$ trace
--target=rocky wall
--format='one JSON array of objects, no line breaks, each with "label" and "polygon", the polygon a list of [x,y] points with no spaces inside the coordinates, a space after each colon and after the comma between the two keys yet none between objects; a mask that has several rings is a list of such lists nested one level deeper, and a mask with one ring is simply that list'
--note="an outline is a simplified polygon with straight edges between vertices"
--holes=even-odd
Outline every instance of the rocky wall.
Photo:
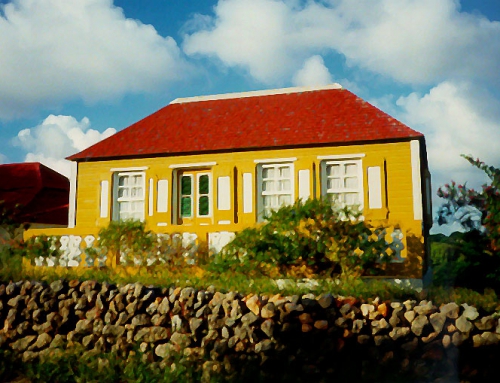
[{"label": "rocky wall", "polygon": [[441,379],[444,375],[452,380],[464,374],[485,374],[484,367],[471,365],[470,360],[474,354],[479,364],[499,355],[500,314],[481,315],[475,307],[464,304],[460,306],[452,302],[438,307],[427,301],[381,302],[376,299],[368,304],[351,297],[335,297],[329,294],[294,296],[269,295],[263,296],[216,292],[212,289],[146,287],[140,284],[114,285],[92,281],[59,281],[48,284],[28,281],[0,284],[0,349],[12,350],[26,362],[49,354],[55,350],[79,346],[96,353],[110,351],[124,354],[139,349],[152,361],[161,361],[176,353],[189,358],[197,358],[213,367],[230,369],[246,360],[257,361],[263,373],[276,374],[280,371],[296,374],[342,377],[348,369],[351,382],[390,369],[394,374]]}]

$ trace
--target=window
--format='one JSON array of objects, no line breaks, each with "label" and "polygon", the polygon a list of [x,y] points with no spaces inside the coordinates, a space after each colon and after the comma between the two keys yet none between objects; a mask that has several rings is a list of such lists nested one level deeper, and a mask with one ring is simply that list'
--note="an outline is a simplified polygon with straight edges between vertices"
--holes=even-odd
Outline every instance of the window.
[{"label": "window", "polygon": [[186,218],[191,219],[197,217],[209,217],[211,214],[211,178],[210,173],[204,172],[184,172],[179,174],[179,217],[182,219]]},{"label": "window", "polygon": [[260,218],[269,215],[272,210],[275,210],[284,205],[292,204],[293,200],[293,164],[281,163],[279,164],[264,164],[260,165],[259,175],[260,175],[259,189],[260,199]]},{"label": "window", "polygon": [[328,161],[323,163],[322,180],[322,194],[332,201],[332,204],[336,204],[340,206],[351,206],[363,207],[363,190],[362,165],[361,160],[345,160],[341,161]]},{"label": "window", "polygon": [[113,220],[125,220],[129,219],[144,220],[145,193],[145,172],[122,172],[115,174],[114,187]]}]

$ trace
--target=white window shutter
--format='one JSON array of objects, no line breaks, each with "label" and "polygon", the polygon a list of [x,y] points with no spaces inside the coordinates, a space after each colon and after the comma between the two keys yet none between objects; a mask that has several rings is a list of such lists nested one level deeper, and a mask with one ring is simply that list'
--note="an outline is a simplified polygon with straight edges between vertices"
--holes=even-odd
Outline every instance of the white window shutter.
[{"label": "white window shutter", "polygon": [[109,181],[105,180],[104,180],[100,182],[100,218],[104,218],[108,217],[109,205]]},{"label": "white window shutter", "polygon": [[299,170],[298,174],[299,190],[299,198],[303,200],[307,200],[310,196],[310,171],[308,170]]},{"label": "white window shutter", "polygon": [[164,179],[162,179],[158,181],[157,186],[157,212],[160,213],[164,213],[168,211],[168,180]]},{"label": "white window shutter", "polygon": [[370,209],[382,209],[382,196],[381,173],[381,169],[378,165],[374,167],[368,167],[367,171],[368,181],[368,200]]},{"label": "white window shutter", "polygon": [[230,204],[231,200],[230,193],[230,176],[224,176],[222,177],[218,177],[217,184],[217,202],[218,210],[230,210]]}]

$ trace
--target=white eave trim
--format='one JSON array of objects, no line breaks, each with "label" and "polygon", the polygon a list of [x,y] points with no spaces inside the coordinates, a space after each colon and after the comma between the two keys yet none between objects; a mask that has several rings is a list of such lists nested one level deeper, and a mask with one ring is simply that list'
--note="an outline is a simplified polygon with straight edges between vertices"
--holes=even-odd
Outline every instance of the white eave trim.
[{"label": "white eave trim", "polygon": [[203,162],[195,163],[177,164],[173,164],[168,167],[171,169],[192,168],[212,167],[218,164],[214,161],[211,162]]},{"label": "white eave trim", "polygon": [[280,158],[262,159],[258,159],[254,160],[254,163],[258,164],[267,163],[276,163],[293,162],[297,160],[297,157],[291,157],[287,158]]},{"label": "white eave trim", "polygon": [[280,94],[299,93],[303,92],[324,90],[337,89],[342,89],[341,85],[337,83],[333,83],[328,85],[323,86],[309,87],[295,87],[275,89],[255,91],[223,94],[200,96],[184,98],[178,98],[172,101],[170,104],[178,104],[182,103],[206,101],[227,99],[244,98],[260,96],[276,95]]},{"label": "white eave trim", "polygon": [[149,168],[146,166],[142,166],[144,167],[131,167],[115,168],[111,168],[110,171],[113,172],[120,172],[141,171],[147,170]]},{"label": "white eave trim", "polygon": [[352,159],[356,159],[365,157],[365,153],[359,153],[357,154],[353,154],[333,155],[323,155],[317,156],[318,161],[319,160],[335,160]]}]

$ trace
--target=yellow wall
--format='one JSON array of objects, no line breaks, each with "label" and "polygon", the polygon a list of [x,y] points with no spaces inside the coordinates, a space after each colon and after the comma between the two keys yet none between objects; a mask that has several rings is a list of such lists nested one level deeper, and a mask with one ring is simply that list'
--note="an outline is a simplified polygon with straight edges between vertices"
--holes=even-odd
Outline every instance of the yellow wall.
[{"label": "yellow wall", "polygon": [[[198,238],[205,238],[207,233],[222,231],[236,232],[256,223],[257,175],[257,162],[266,159],[297,158],[294,162],[295,184],[295,197],[299,194],[298,175],[300,170],[310,170],[310,189],[312,197],[314,188],[318,198],[321,190],[321,160],[317,156],[347,156],[355,154],[362,154],[364,205],[363,215],[369,220],[401,227],[406,236],[411,235],[422,245],[422,249],[415,250],[420,265],[423,255],[422,221],[414,219],[411,154],[410,142],[401,142],[333,147],[289,149],[195,155],[172,157],[163,157],[92,162],[79,162],[78,167],[77,198],[76,205],[76,225],[74,229],[45,230],[45,234],[96,234],[99,228],[107,225],[112,216],[113,169],[122,168],[147,167],[145,171],[146,178],[145,217],[148,227],[157,232],[189,232],[198,234]],[[216,162],[211,168],[213,197],[211,201],[213,214],[206,222],[206,227],[193,224],[174,225],[172,207],[174,166],[180,164],[205,163]],[[369,209],[368,202],[367,167],[378,166],[382,169],[382,197],[383,205],[381,209]],[[230,176],[231,194],[230,211],[217,211],[217,179],[222,176]],[[251,173],[253,181],[253,212],[243,214],[243,173]],[[157,213],[157,182],[162,179],[168,180],[168,213]],[[100,218],[100,181],[108,181],[110,194],[108,202],[109,210],[106,218]],[[149,216],[149,181],[152,177],[154,181],[153,196],[153,215]],[[233,200],[236,175],[237,201]],[[35,235],[39,230],[33,230],[27,235]],[[219,224],[218,221],[229,221],[231,224]],[[401,253],[407,257],[407,248]]]}]

